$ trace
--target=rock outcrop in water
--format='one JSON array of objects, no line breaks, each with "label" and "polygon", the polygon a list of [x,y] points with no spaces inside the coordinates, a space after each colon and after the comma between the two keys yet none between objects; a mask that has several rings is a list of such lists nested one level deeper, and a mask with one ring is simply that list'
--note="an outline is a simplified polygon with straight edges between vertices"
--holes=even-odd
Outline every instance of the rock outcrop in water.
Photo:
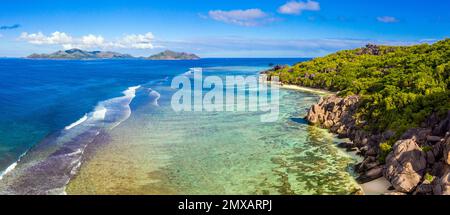
[{"label": "rock outcrop in water", "polygon": [[360,155],[364,156],[364,160],[360,163],[356,165],[356,170],[361,175],[356,179],[361,183],[367,182],[383,176],[390,182],[395,190],[400,193],[415,194],[450,194],[450,110],[447,116],[441,119],[434,114],[427,119],[420,128],[414,128],[407,131],[396,141],[389,153],[386,156],[379,145],[395,136],[394,132],[388,130],[381,133],[369,133],[364,128],[365,122],[358,121],[355,117],[356,111],[359,105],[359,97],[354,95],[343,98],[335,95],[319,99],[321,100],[309,109],[306,119],[311,123],[326,128],[342,137],[349,137],[353,142],[339,145],[350,150],[357,150]]}]

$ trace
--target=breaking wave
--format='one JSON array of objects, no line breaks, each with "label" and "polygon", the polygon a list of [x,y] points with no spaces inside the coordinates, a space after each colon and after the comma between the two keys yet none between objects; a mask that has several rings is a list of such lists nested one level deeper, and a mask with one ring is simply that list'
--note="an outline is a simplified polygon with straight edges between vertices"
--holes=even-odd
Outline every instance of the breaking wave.
[{"label": "breaking wave", "polygon": [[26,154],[26,156],[21,156],[19,160],[11,165],[4,171],[0,175],[0,194],[65,194],[65,187],[69,182],[72,177],[76,174],[82,163],[85,150],[88,145],[97,141],[101,140],[105,129],[113,129],[128,118],[131,114],[130,104],[136,95],[136,91],[142,86],[131,86],[123,92],[123,96],[110,99],[101,102],[96,106],[92,112],[86,114],[78,120],[68,125],[62,130],[46,137]]}]

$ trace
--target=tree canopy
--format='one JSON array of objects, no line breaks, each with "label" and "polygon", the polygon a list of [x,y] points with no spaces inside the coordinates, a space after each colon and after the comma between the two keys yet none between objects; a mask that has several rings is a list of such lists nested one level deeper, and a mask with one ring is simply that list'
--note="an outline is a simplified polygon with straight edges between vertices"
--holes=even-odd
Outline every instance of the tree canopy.
[{"label": "tree canopy", "polygon": [[292,66],[280,67],[268,73],[269,76],[279,76],[280,81],[284,83],[324,89],[337,92],[342,96],[357,94],[361,96],[361,102],[356,117],[362,121],[366,122],[365,129],[381,132],[387,129],[395,131],[399,134],[409,128],[417,127],[429,116],[433,113],[444,115],[450,110],[450,38],[431,44],[425,44],[410,46],[379,46],[370,44],[365,47],[352,50],[345,50],[309,61],[296,64]]}]

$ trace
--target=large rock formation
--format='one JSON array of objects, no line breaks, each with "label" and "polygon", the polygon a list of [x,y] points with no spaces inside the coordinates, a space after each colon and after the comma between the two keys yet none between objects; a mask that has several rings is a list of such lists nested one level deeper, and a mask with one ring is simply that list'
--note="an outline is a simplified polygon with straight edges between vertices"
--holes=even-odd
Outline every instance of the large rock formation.
[{"label": "large rock formation", "polygon": [[311,107],[307,114],[306,118],[310,123],[314,124],[318,124],[325,128],[328,128],[334,130],[338,133],[343,135],[347,134],[348,129],[355,125],[355,119],[351,116],[355,113],[359,99],[359,96],[351,96],[344,98],[339,97],[335,95],[330,96],[325,98],[321,98],[319,102]]},{"label": "large rock formation", "polygon": [[433,188],[433,194],[438,195],[450,195],[450,167],[447,165],[445,168],[445,170],[443,176],[435,179],[433,182],[436,182],[433,184],[435,184]]},{"label": "large rock formation", "polygon": [[444,162],[448,165],[450,165],[450,137],[447,137],[444,144],[443,154],[444,156]]},{"label": "large rock formation", "polygon": [[355,170],[361,175],[357,178],[357,182],[364,183],[375,179],[384,176],[391,182],[397,193],[424,194],[450,194],[450,110],[446,117],[440,117],[436,114],[431,115],[419,128],[413,128],[406,131],[392,147],[392,151],[387,155],[384,164],[383,157],[379,145],[395,136],[395,132],[388,130],[377,134],[368,132],[362,128],[366,122],[354,118],[359,105],[360,98],[357,96],[349,96],[344,98],[334,95],[332,95],[321,99],[317,104],[311,106],[306,117],[309,122],[327,129],[343,138],[350,138],[352,142],[339,145],[350,151],[356,150],[360,155],[364,156],[364,160],[355,166]]},{"label": "large rock formation", "polygon": [[362,129],[364,122],[357,121],[354,117],[359,104],[360,98],[354,95],[343,98],[335,95],[332,95],[324,98],[321,98],[319,102],[311,107],[307,114],[306,119],[311,123],[328,129],[332,132],[337,133],[342,138],[350,138],[353,142],[345,144],[345,148],[350,151],[356,150],[360,154],[365,156],[364,161],[357,165],[355,169],[361,175],[356,179],[360,183],[364,183],[378,178],[383,176],[383,167],[377,158],[379,141],[384,138],[386,139],[391,137],[393,135],[388,132],[382,135],[371,135]]},{"label": "large rock formation", "polygon": [[377,148],[380,141],[389,138],[393,135],[391,131],[388,131],[382,134],[377,135],[371,134],[361,128],[366,124],[362,121],[358,121],[354,116],[359,105],[360,98],[355,95],[342,98],[336,95],[332,95],[324,98],[321,98],[319,102],[311,107],[307,114],[306,119],[312,124],[318,125],[331,131],[331,132],[336,133],[342,138],[350,138],[353,142],[352,147],[358,147],[363,155],[373,156],[377,154]]},{"label": "large rock formation", "polygon": [[440,164],[441,168],[436,172],[437,178],[434,179],[434,181],[433,194],[440,195],[450,195],[450,136],[448,133],[447,135],[444,143],[443,150],[444,158],[442,163]]},{"label": "large rock formation", "polygon": [[386,163],[385,167],[384,176],[387,178],[397,191],[404,192],[408,193],[412,191],[420,182],[425,171],[427,162],[426,164],[425,154],[422,150],[413,139],[408,139],[406,140],[400,140],[395,143],[393,147],[393,151],[386,157]]}]

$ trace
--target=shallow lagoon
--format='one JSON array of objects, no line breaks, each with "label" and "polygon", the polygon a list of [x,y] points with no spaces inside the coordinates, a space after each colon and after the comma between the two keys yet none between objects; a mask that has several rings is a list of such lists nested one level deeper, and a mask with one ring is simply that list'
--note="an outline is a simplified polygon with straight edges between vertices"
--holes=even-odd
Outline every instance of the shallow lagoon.
[{"label": "shallow lagoon", "polygon": [[[325,130],[309,125],[302,119],[310,105],[317,101],[319,97],[314,94],[290,90],[280,90],[280,117],[276,122],[268,123],[259,122],[262,112],[183,112],[175,113],[170,106],[170,95],[174,91],[164,86],[153,86],[152,90],[159,92],[161,96],[156,104],[155,100],[144,93],[138,94],[132,107],[133,111],[129,119],[108,132],[108,143],[91,148],[92,154],[81,168],[79,173],[70,183],[66,191],[72,194],[352,194],[360,189],[354,180],[349,167],[355,160],[335,146],[336,138]],[[218,68],[205,68],[206,74],[217,74]],[[243,68],[228,68],[232,70],[242,72]]]}]

